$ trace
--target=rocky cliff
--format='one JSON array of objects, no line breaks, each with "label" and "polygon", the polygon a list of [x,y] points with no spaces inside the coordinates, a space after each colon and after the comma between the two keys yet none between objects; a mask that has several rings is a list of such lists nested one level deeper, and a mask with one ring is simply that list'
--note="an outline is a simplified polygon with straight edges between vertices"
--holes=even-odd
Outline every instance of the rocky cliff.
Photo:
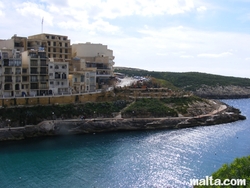
[{"label": "rocky cliff", "polygon": [[221,99],[230,99],[245,98],[249,98],[250,96],[250,89],[249,87],[233,86],[235,85],[225,86],[216,85],[218,86],[213,86],[201,85],[203,86],[195,91],[194,92],[195,95],[206,98]]},{"label": "rocky cliff", "polygon": [[126,119],[120,118],[121,119],[110,118],[102,119],[70,120],[66,120],[44,121],[36,125],[27,125],[23,127],[11,128],[6,128],[0,129],[0,141],[11,140],[17,140],[34,137],[45,136],[76,134],[91,133],[102,132],[115,131],[138,130],[161,129],[174,129],[190,127],[199,126],[205,126],[226,123],[233,122],[239,120],[243,120],[247,117],[242,116],[239,110],[232,107],[227,106],[227,108],[224,108],[216,113],[214,113],[192,117],[158,118],[130,118]]}]

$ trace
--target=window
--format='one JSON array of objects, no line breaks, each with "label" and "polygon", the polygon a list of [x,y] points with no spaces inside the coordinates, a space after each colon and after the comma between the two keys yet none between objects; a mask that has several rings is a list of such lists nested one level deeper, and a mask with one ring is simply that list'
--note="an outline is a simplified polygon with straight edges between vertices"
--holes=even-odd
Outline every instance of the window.
[{"label": "window", "polygon": [[50,65],[50,69],[53,69],[53,67],[54,66]]},{"label": "window", "polygon": [[52,85],[55,83],[52,81],[49,83]]},{"label": "window", "polygon": [[38,81],[37,76],[31,76],[30,79],[31,77],[31,82],[37,82]]},{"label": "window", "polygon": [[31,74],[38,74],[37,69],[38,68],[31,68]]},{"label": "window", "polygon": [[31,89],[38,89],[38,84],[36,83],[31,83]]},{"label": "window", "polygon": [[74,78],[74,82],[77,82],[77,78]]},{"label": "window", "polygon": [[65,47],[68,47],[68,43],[65,43]]},{"label": "window", "polygon": [[67,77],[65,73],[62,74],[62,79],[66,79]]},{"label": "window", "polygon": [[55,65],[55,69],[59,69],[59,66],[57,65]]},{"label": "window", "polygon": [[56,54],[53,54],[53,58],[56,58]]},{"label": "window", "polygon": [[22,79],[23,82],[27,82],[28,81],[28,77],[27,76],[23,76]]},{"label": "window", "polygon": [[67,65],[62,65],[62,69],[66,69],[67,67]]},{"label": "window", "polygon": [[64,85],[64,82],[61,82],[61,85]]},{"label": "window", "polygon": [[81,75],[81,82],[84,82],[84,75]]},{"label": "window", "polygon": [[53,73],[50,73],[49,76],[53,76]]},{"label": "window", "polygon": [[69,58],[67,57],[69,56],[65,55],[65,59]]},{"label": "window", "polygon": [[53,48],[53,52],[56,52],[56,48]]},{"label": "window", "polygon": [[60,77],[61,77],[59,73],[56,72],[55,75],[55,79],[60,79]]},{"label": "window", "polygon": [[68,51],[69,50],[65,49],[65,53],[68,53]]}]

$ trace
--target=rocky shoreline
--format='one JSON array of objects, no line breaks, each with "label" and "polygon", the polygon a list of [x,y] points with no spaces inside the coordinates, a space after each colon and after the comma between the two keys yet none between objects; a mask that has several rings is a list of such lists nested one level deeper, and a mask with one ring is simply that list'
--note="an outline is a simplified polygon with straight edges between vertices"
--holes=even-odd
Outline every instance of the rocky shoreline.
[{"label": "rocky shoreline", "polygon": [[218,86],[211,86],[203,85],[202,87],[193,92],[196,95],[203,98],[212,99],[235,99],[250,98],[250,89],[249,87],[235,86],[234,85],[224,86],[216,85]]},{"label": "rocky shoreline", "polygon": [[87,119],[83,120],[79,119],[71,120],[64,120],[44,121],[36,125],[27,125],[23,127],[9,128],[4,128],[0,129],[0,141],[15,140],[20,140],[28,138],[46,136],[66,135],[79,134],[90,133],[105,132],[116,131],[139,130],[166,129],[175,129],[192,127],[199,126],[207,126],[232,122],[246,119],[239,110],[234,108],[227,105],[223,105],[226,107],[221,110],[214,113],[192,117],[181,117],[149,118],[117,118]]}]

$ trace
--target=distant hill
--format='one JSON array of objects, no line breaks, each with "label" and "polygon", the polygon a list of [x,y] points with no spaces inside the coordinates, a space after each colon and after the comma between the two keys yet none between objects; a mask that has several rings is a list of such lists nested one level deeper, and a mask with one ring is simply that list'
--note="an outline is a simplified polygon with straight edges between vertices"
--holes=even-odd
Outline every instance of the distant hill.
[{"label": "distant hill", "polygon": [[147,70],[122,67],[115,67],[115,71],[118,72],[123,73],[129,76],[150,76],[159,79],[164,80],[170,83],[174,86],[187,91],[191,91],[200,96],[211,98],[246,98],[250,97],[250,78],[243,78],[228,76],[217,75],[197,72],[186,72],[182,73],[174,72],[167,72],[147,71]]}]

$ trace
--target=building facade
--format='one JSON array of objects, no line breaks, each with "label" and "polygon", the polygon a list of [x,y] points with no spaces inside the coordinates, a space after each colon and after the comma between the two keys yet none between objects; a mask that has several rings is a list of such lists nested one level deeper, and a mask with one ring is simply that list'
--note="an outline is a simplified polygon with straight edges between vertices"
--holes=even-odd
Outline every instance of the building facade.
[{"label": "building facade", "polygon": [[34,96],[57,95],[94,92],[98,89],[104,89],[110,87],[110,81],[113,76],[113,69],[114,61],[113,51],[108,49],[107,45],[87,43],[74,44],[71,46],[70,41],[67,36],[42,33],[43,34],[34,35],[27,37],[22,37],[15,35],[10,39],[4,40],[0,40],[0,97],[15,97]]},{"label": "building facade", "polygon": [[54,58],[50,58],[49,67],[49,89],[52,93],[54,95],[58,95],[69,94],[69,82],[68,78],[69,72],[68,62],[54,62]]},{"label": "building facade", "polygon": [[49,60],[46,56],[46,52],[43,50],[35,50],[31,49],[33,50],[29,50],[22,53],[23,77],[22,88],[26,91],[23,91],[23,95],[34,96],[38,96],[47,95],[51,93],[51,91],[49,91],[48,78],[48,64]]},{"label": "building facade", "polygon": [[88,43],[81,43],[77,44],[73,44],[72,47],[72,57],[76,57],[82,59],[84,59],[84,69],[86,70],[90,69],[96,71],[96,79],[97,89],[104,89],[108,87],[109,86],[113,76],[113,69],[114,61],[113,51],[109,49],[108,49],[107,45]]},{"label": "building facade", "polygon": [[71,60],[71,48],[70,41],[67,36],[50,34],[43,33],[37,35],[29,36],[27,40],[27,50],[33,49],[37,49],[37,50],[42,47],[45,51],[48,58],[61,59],[65,61],[67,61]]},{"label": "building facade", "polygon": [[4,97],[10,97],[21,96],[21,92],[22,72],[22,64],[20,52],[14,49],[8,49],[4,48],[0,50],[0,86],[1,90],[0,91],[0,95]]}]

